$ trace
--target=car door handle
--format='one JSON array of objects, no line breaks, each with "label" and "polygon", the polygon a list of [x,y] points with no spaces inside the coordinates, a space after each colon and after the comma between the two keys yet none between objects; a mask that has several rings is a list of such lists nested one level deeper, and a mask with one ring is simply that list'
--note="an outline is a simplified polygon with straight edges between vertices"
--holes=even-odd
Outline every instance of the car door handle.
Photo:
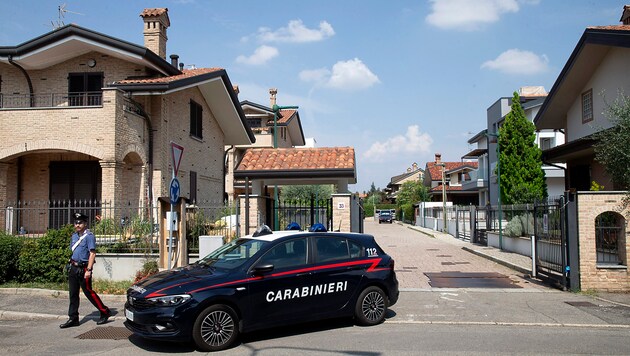
[{"label": "car door handle", "polygon": [[297,277],[306,276],[313,274],[310,272],[302,272],[304,273],[300,273],[296,274]]}]

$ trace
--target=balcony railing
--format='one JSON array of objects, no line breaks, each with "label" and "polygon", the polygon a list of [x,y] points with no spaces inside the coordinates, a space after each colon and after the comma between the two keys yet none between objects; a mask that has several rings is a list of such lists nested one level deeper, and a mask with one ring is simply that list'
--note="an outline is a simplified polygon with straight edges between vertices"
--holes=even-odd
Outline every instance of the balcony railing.
[{"label": "balcony railing", "polygon": [[35,108],[62,107],[102,106],[102,91],[95,92],[76,92],[66,93],[28,94],[0,94],[0,109]]}]

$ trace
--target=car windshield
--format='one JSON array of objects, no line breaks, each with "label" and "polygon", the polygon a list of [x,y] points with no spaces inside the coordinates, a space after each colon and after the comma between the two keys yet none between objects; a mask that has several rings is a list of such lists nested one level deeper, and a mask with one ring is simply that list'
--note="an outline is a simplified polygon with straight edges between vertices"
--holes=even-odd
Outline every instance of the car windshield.
[{"label": "car windshield", "polygon": [[388,212],[383,212],[385,213],[381,213],[381,216],[390,216],[390,213]]},{"label": "car windshield", "polygon": [[247,239],[241,238],[226,244],[199,260],[196,264],[214,268],[231,270],[239,267],[243,264],[259,251],[269,242],[255,239]]}]

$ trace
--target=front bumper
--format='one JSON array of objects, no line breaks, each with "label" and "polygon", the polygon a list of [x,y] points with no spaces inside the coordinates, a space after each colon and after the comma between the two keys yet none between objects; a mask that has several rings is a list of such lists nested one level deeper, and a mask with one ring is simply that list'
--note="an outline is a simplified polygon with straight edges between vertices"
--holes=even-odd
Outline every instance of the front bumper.
[{"label": "front bumper", "polygon": [[137,335],[145,338],[175,341],[187,341],[191,339],[192,329],[194,322],[194,313],[190,305],[185,305],[173,307],[156,307],[148,309],[138,309],[132,306],[127,302],[125,305],[125,311],[126,319],[124,323],[125,327]]}]

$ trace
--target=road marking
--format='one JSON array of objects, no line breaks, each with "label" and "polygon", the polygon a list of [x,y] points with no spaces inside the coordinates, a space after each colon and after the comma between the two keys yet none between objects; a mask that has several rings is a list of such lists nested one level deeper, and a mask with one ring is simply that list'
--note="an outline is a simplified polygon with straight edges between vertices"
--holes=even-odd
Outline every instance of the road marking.
[{"label": "road marking", "polygon": [[387,320],[386,323],[399,324],[420,324],[451,325],[470,325],[493,326],[515,326],[548,327],[565,327],[588,328],[615,328],[630,329],[630,325],[626,324],[583,324],[561,323],[536,323],[514,322],[487,322],[465,321],[444,321],[400,320]]}]

